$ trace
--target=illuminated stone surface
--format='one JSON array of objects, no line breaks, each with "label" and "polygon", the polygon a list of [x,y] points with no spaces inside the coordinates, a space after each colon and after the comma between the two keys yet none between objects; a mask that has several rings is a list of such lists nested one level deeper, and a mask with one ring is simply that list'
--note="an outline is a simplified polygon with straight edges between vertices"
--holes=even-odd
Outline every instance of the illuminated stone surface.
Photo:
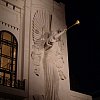
[{"label": "illuminated stone surface", "polygon": [[[1,0],[0,3],[0,31],[5,30],[9,31],[15,35],[18,41],[18,61],[17,66],[18,64],[17,71],[17,79],[25,79],[29,82],[26,86],[26,92],[29,93],[29,100],[92,100],[90,96],[72,91],[71,92],[70,88],[68,58],[67,44],[67,40],[66,33],[64,33],[55,43],[54,42],[52,47],[47,50],[44,49],[44,46],[47,40],[48,36],[49,35],[60,29],[62,31],[66,28],[65,17],[64,4],[60,3],[60,4],[53,1],[54,0],[5,0],[5,1]],[[8,1],[8,5],[6,5],[6,1],[7,1]]]}]

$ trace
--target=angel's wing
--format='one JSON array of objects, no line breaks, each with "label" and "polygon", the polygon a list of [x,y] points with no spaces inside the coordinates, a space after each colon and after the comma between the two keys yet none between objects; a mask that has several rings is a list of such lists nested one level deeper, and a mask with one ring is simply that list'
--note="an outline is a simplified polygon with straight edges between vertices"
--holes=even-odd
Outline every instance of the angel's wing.
[{"label": "angel's wing", "polygon": [[32,26],[32,33],[33,43],[36,48],[44,47],[42,46],[44,45],[46,38],[45,40],[47,33],[46,35],[46,31],[48,31],[50,26],[49,25],[49,15],[47,11],[45,10],[37,10],[34,15],[33,17]]}]

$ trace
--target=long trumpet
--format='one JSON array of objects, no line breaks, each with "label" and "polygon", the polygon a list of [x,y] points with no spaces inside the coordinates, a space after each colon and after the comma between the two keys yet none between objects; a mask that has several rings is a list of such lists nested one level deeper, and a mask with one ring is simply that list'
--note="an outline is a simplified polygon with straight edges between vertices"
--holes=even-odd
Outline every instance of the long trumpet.
[{"label": "long trumpet", "polygon": [[58,38],[67,31],[72,27],[81,23],[80,22],[78,19],[75,23],[66,29],[63,30],[63,31],[53,37],[57,39]]}]

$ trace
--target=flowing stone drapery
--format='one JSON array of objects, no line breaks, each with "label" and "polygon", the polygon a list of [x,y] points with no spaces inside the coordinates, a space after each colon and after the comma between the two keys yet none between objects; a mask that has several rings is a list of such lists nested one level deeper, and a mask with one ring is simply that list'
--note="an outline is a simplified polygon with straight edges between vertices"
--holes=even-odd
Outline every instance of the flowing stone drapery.
[{"label": "flowing stone drapery", "polygon": [[[45,84],[45,100],[59,100],[58,91],[59,93],[59,70],[62,68],[63,64],[63,60],[62,62],[60,55],[61,57],[59,50],[60,52],[59,48],[60,49],[58,45],[58,42],[55,42],[51,48],[45,51],[44,56],[44,70]],[[58,63],[59,62],[61,63]]]}]

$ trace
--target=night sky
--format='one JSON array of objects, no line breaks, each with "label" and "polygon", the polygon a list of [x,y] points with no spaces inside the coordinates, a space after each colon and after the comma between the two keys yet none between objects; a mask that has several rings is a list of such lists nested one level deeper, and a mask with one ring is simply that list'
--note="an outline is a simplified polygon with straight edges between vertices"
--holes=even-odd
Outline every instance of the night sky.
[{"label": "night sky", "polygon": [[100,95],[100,25],[99,27],[100,21],[100,13],[99,8],[100,10],[99,4],[96,0],[92,2],[93,1],[87,0],[59,0],[57,1],[62,1],[65,5],[66,3],[66,22],[67,26],[69,26],[73,24],[78,18],[80,21],[80,25],[77,25],[72,28],[67,32],[68,46],[69,62],[70,80],[71,89],[75,91],[87,94],[89,94],[95,97]]}]

